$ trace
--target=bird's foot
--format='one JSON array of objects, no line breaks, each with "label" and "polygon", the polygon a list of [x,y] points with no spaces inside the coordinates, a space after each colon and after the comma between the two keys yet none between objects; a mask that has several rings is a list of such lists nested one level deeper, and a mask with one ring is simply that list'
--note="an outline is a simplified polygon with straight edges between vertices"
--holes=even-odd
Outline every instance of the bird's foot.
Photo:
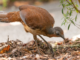
[{"label": "bird's foot", "polygon": [[37,40],[35,40],[36,45],[38,54],[40,54],[39,46],[38,45]]},{"label": "bird's foot", "polygon": [[53,58],[54,56],[53,49],[51,45],[51,44],[48,43],[42,36],[38,35],[41,39],[42,37],[42,40],[46,43],[50,50],[52,55]]},{"label": "bird's foot", "polygon": [[52,55],[53,58],[54,56],[54,54],[53,49],[51,45],[51,44],[48,43],[48,46]]},{"label": "bird's foot", "polygon": [[39,49],[37,50],[39,55],[41,54]]}]

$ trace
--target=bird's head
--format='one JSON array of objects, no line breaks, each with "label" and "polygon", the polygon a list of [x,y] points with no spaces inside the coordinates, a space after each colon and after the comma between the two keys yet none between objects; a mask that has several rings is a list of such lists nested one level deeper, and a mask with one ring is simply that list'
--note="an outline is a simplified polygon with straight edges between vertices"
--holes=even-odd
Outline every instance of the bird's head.
[{"label": "bird's head", "polygon": [[62,29],[63,28],[57,27],[53,27],[55,28],[49,28],[51,29],[47,30],[49,34],[48,36],[51,37],[60,37],[64,39],[65,41],[64,33]]}]

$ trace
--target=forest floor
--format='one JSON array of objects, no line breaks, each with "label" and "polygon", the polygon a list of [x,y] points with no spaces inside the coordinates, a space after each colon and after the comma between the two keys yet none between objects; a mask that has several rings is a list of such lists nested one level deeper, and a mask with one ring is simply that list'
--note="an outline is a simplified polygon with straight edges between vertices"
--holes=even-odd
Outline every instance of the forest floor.
[{"label": "forest floor", "polygon": [[15,40],[9,40],[9,39],[8,37],[7,42],[4,42],[0,43],[0,60],[80,60],[80,41],[79,37],[78,39],[74,41],[67,39],[66,39],[62,42],[47,42],[50,43],[52,45],[54,53],[54,57],[53,57],[51,52],[50,51],[49,47],[46,45],[48,44],[46,44],[40,40],[38,40],[38,43],[40,54],[38,54],[38,50],[34,40],[31,41],[27,43],[23,43],[22,41],[18,40],[18,39],[14,41]]}]

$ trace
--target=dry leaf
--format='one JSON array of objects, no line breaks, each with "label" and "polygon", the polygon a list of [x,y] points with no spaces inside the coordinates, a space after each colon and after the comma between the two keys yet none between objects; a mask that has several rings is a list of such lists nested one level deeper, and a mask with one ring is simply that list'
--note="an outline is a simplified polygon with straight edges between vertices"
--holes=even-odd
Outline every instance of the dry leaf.
[{"label": "dry leaf", "polygon": [[9,51],[10,47],[10,45],[8,45],[8,46],[3,48],[0,52],[0,54],[5,53],[7,51]]},{"label": "dry leaf", "polygon": [[61,45],[62,43],[63,42],[58,42],[57,45]]},{"label": "dry leaf", "polygon": [[80,55],[80,52],[79,51],[76,51],[72,52],[72,54],[73,56]]}]

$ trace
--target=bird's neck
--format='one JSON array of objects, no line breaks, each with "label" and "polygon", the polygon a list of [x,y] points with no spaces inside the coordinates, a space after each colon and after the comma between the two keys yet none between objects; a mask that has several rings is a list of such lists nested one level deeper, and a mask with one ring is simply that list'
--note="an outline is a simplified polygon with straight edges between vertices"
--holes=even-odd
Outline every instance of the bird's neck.
[{"label": "bird's neck", "polygon": [[57,37],[55,34],[55,29],[53,28],[48,28],[47,31],[47,36],[50,37]]},{"label": "bird's neck", "polygon": [[47,33],[50,34],[54,34],[54,29],[52,28],[47,28]]}]

